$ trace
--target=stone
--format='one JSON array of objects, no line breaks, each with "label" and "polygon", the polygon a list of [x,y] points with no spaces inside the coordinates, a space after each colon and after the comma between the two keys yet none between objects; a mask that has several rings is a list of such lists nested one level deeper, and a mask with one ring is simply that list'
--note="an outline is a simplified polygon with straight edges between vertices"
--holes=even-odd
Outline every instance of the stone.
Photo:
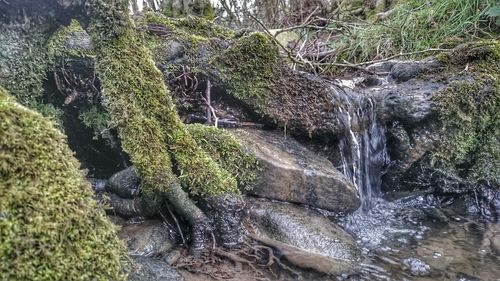
[{"label": "stone", "polygon": [[132,264],[129,272],[128,279],[130,281],[184,281],[184,279],[180,273],[174,268],[164,261],[156,259],[151,258],[139,257],[132,257]]},{"label": "stone", "polygon": [[434,94],[446,86],[444,83],[424,80],[413,80],[407,82],[396,84],[393,83],[378,87],[369,88],[364,91],[365,94],[374,96],[378,106],[377,111],[379,118],[390,121],[399,121],[405,124],[416,124],[431,117],[436,117],[437,109],[433,100]]},{"label": "stone", "polygon": [[353,184],[325,158],[311,151],[290,137],[267,131],[251,130],[244,131],[234,131],[237,138],[244,147],[258,159],[264,168],[257,183],[250,193],[259,197],[289,202],[305,204],[331,211],[342,212],[352,212],[360,206],[360,200],[357,190]]},{"label": "stone", "polygon": [[404,260],[403,261],[403,267],[409,270],[413,276],[425,276],[429,274],[430,272],[430,266],[423,261],[417,258],[408,258]]},{"label": "stone", "polygon": [[270,202],[264,199],[248,199],[250,218],[252,226],[249,231],[256,240],[275,248],[291,263],[302,268],[309,268],[327,274],[337,274],[354,272],[361,258],[361,254],[351,236],[325,217],[310,210],[291,204],[274,202]]},{"label": "stone", "polygon": [[108,181],[106,187],[106,191],[117,195],[122,198],[126,198],[130,199],[136,197],[139,192],[139,186],[141,181],[136,170],[133,165],[127,168],[114,174]]},{"label": "stone", "polygon": [[368,66],[366,68],[368,71],[373,72],[379,74],[389,74],[393,66],[399,62],[400,61],[392,60],[387,60],[389,61],[384,61],[375,63]]},{"label": "stone", "polygon": [[418,61],[407,61],[396,63],[392,68],[389,76],[397,82],[404,82],[416,77],[425,71],[431,71],[441,66],[441,64],[438,60],[434,59]]},{"label": "stone", "polygon": [[123,225],[118,232],[118,237],[124,241],[128,248],[129,255],[134,256],[142,256],[147,257],[154,256],[158,256],[163,254],[176,245],[176,232],[170,229],[159,220],[148,220],[141,223]]}]

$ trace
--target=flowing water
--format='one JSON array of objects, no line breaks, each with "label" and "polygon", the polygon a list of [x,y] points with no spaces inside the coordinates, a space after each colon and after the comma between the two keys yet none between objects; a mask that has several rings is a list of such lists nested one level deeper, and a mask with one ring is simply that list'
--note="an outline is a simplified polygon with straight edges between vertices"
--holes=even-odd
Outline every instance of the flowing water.
[{"label": "flowing water", "polygon": [[358,273],[354,275],[337,277],[337,280],[458,280],[463,281],[481,280],[488,281],[500,280],[500,224],[487,222],[477,218],[460,216],[451,210],[443,209],[437,206],[435,198],[431,195],[412,196],[392,201],[386,201],[380,190],[382,170],[389,160],[386,151],[384,127],[376,123],[376,106],[371,99],[363,99],[354,104],[350,104],[341,111],[346,115],[349,131],[339,144],[343,173],[350,178],[358,189],[362,203],[360,209],[352,214],[342,217],[331,217],[356,239],[366,257]]},{"label": "flowing water", "polygon": [[381,177],[380,176],[382,169],[387,160],[387,156],[385,143],[385,129],[377,123],[375,103],[369,98],[357,100],[356,106],[349,102],[346,109],[339,110],[346,115],[348,132],[346,136],[340,140],[339,146],[342,164],[342,168],[344,175],[351,179],[358,190],[361,198],[362,205],[361,210],[365,212],[371,208],[374,200],[380,196]]}]

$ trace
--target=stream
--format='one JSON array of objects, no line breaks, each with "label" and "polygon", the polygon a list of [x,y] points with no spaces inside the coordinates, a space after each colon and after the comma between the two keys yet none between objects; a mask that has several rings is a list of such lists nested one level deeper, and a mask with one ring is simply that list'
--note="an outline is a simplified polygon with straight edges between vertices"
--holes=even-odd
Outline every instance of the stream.
[{"label": "stream", "polygon": [[[357,274],[338,276],[336,280],[456,280],[465,281],[482,280],[487,281],[500,280],[500,263],[499,258],[500,248],[500,224],[487,221],[480,217],[463,216],[451,208],[440,208],[436,198],[430,194],[409,196],[389,201],[380,189],[383,168],[389,161],[386,149],[385,128],[377,123],[374,102],[366,98],[362,109],[352,110],[351,104],[346,110],[350,130],[339,144],[343,174],[352,180],[359,192],[362,206],[355,212],[346,216],[331,214],[326,214],[333,221],[340,225],[353,236],[365,256]],[[361,124],[362,130],[353,129],[354,125]]]}]

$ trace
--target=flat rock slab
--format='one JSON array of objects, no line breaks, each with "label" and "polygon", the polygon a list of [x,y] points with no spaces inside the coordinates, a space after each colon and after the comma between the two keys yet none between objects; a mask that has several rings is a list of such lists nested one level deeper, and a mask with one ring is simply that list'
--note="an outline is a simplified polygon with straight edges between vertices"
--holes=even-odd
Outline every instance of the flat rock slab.
[{"label": "flat rock slab", "polygon": [[357,190],[353,184],[325,158],[314,153],[290,137],[285,138],[283,134],[259,130],[233,131],[237,138],[247,150],[256,156],[264,168],[259,181],[250,193],[259,197],[279,200],[289,202],[305,204],[331,211],[344,212],[350,212],[356,210],[360,204],[360,200]]},{"label": "flat rock slab", "polygon": [[264,199],[249,199],[247,203],[250,208],[250,219],[252,227],[249,231],[256,240],[273,247],[280,251],[288,261],[297,266],[304,268],[310,268],[326,274],[338,274],[354,272],[362,256],[352,237],[338,226],[323,216],[310,210],[291,204],[274,202],[270,202]]}]

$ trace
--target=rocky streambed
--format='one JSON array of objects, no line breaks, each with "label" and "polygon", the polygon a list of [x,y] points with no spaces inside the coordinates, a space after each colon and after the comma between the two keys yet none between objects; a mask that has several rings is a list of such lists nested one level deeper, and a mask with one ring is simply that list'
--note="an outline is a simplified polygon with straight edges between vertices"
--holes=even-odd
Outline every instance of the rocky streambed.
[{"label": "rocky streambed", "polygon": [[396,199],[387,192],[373,198],[368,211],[361,208],[361,200],[354,185],[325,158],[291,138],[276,132],[257,130],[233,131],[247,149],[264,165],[260,180],[245,198],[247,210],[246,231],[253,240],[271,248],[276,258],[287,267],[278,267],[276,272],[256,276],[251,266],[229,260],[219,261],[215,268],[205,269],[187,266],[183,259],[186,254],[185,245],[189,230],[181,221],[179,226],[170,213],[154,214],[133,205],[140,181],[132,167],[116,174],[106,181],[97,181],[101,185],[94,185],[99,191],[111,194],[109,213],[127,218],[114,217],[114,221],[120,226],[119,236],[126,242],[133,262],[130,280],[216,280],[220,278],[231,280],[256,280],[260,278],[290,280],[496,280],[500,274],[499,254],[500,250],[500,230],[497,223],[479,214],[491,210],[491,206],[481,206],[485,201],[495,205],[500,198],[500,193],[478,194],[477,201],[457,200],[445,207],[436,195],[430,194],[414,194]]},{"label": "rocky streambed", "polygon": [[[57,109],[71,148],[88,172],[96,197],[105,207],[109,216],[119,228],[119,237],[126,243],[131,261],[128,268],[129,280],[403,280],[500,280],[500,231],[498,222],[500,214],[500,195],[498,181],[498,133],[496,128],[498,87],[489,75],[498,56],[488,43],[460,46],[452,51],[420,61],[383,61],[366,67],[362,73],[353,73],[354,79],[327,79],[293,69],[281,60],[273,42],[261,33],[233,33],[197,19],[175,20],[149,14],[137,21],[137,31],[152,53],[157,68],[162,71],[183,122],[243,128],[243,130],[228,129],[247,154],[255,157],[261,166],[252,189],[243,190],[241,200],[221,200],[223,212],[212,215],[209,199],[193,198],[218,228],[246,234],[240,248],[218,247],[215,238],[204,257],[192,258],[187,250],[192,241],[190,225],[163,201],[143,191],[138,173],[122,150],[114,127],[109,124],[109,114],[104,107],[100,78],[96,77],[94,49],[90,38],[82,28],[62,33],[56,42],[64,48],[54,53],[50,68],[40,70],[41,99],[44,104]],[[25,37],[21,27],[10,26],[8,33],[2,33],[0,45],[8,50],[1,61],[15,61]],[[2,69],[2,79],[13,83],[15,65]],[[230,221],[242,215],[244,229],[232,228],[241,221]],[[79,79],[61,84],[68,72]],[[212,102],[206,101],[211,90]],[[215,113],[207,116],[207,108]]]}]

